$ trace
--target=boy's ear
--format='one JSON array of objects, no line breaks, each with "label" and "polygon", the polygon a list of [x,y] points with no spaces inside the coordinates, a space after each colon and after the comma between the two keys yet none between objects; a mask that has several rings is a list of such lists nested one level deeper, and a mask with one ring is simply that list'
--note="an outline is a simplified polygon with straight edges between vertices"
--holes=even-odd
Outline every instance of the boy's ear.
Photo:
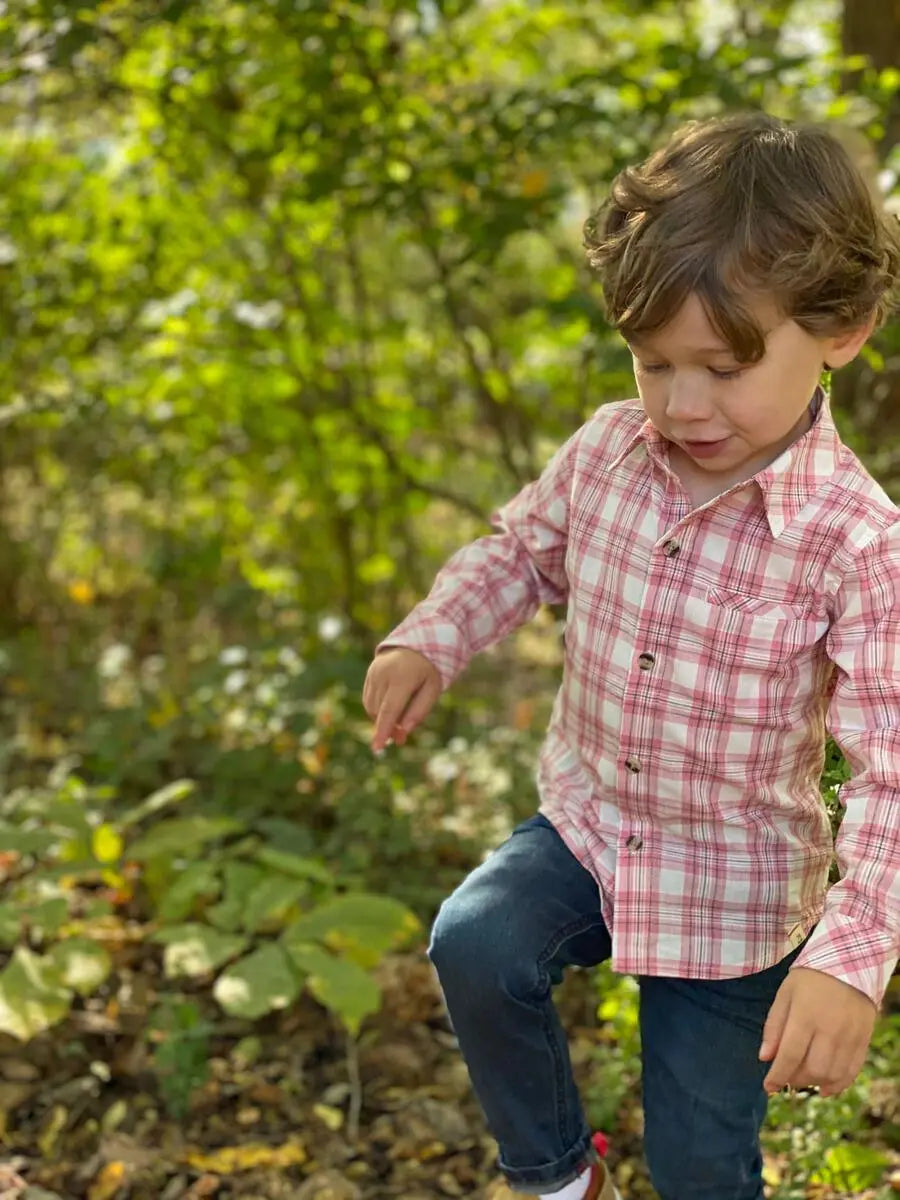
[{"label": "boy's ear", "polygon": [[844,366],[851,362],[858,354],[865,343],[871,335],[875,326],[876,314],[872,313],[864,323],[859,326],[826,339],[826,352],[824,361],[826,368],[833,370]]}]

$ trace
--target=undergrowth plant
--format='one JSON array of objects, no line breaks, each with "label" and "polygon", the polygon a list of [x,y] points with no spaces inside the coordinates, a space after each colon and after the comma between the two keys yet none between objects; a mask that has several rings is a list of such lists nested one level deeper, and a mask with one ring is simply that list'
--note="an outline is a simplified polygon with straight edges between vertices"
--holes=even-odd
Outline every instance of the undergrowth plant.
[{"label": "undergrowth plant", "polygon": [[111,820],[108,789],[92,788],[76,775],[56,773],[46,787],[14,790],[0,801],[0,832],[5,880],[0,891],[0,940],[10,957],[0,974],[0,1030],[25,1041],[64,1018],[77,994],[89,995],[103,985],[115,966],[107,946],[120,938],[120,908],[134,904],[148,917],[143,933],[161,946],[166,979],[206,983],[226,1014],[253,1020],[290,1005],[305,988],[355,1035],[363,1019],[379,1007],[380,992],[371,972],[386,952],[420,932],[419,920],[399,901],[372,893],[344,890],[323,861],[290,852],[236,817],[172,811],[195,797],[190,781],[176,782]]}]

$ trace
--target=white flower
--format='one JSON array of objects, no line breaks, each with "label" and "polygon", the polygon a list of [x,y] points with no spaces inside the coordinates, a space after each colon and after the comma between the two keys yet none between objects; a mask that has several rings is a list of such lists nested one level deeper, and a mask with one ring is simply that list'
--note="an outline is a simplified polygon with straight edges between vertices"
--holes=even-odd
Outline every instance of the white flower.
[{"label": "white flower", "polygon": [[232,646],[224,648],[219,656],[219,661],[222,666],[237,666],[246,662],[248,657],[247,649],[242,646]]},{"label": "white flower", "polygon": [[113,643],[105,648],[101,653],[97,666],[97,671],[101,678],[110,679],[120,676],[132,658],[130,647],[122,643]]},{"label": "white flower", "polygon": [[230,672],[226,677],[224,683],[224,692],[229,695],[234,695],[241,691],[246,685],[249,679],[249,672],[242,670],[236,670]]},{"label": "white flower", "polygon": [[277,300],[271,300],[263,304],[257,304],[247,301],[240,301],[235,304],[232,311],[235,318],[239,323],[258,330],[272,328],[280,324],[283,314],[283,305]]},{"label": "white flower", "polygon": [[438,752],[428,761],[426,769],[429,776],[436,784],[447,783],[457,778],[460,772],[460,765],[447,754]]},{"label": "white flower", "polygon": [[320,639],[325,642],[330,642],[336,640],[340,635],[343,630],[343,622],[338,616],[325,616],[319,622],[318,627],[318,631]]},{"label": "white flower", "polygon": [[291,646],[284,646],[278,651],[277,659],[280,665],[291,674],[299,674],[305,669],[305,663],[297,651]]},{"label": "white flower", "polygon": [[142,316],[145,324],[152,327],[161,325],[170,317],[181,317],[198,299],[197,293],[191,288],[185,288],[164,299],[150,301],[143,307]]}]

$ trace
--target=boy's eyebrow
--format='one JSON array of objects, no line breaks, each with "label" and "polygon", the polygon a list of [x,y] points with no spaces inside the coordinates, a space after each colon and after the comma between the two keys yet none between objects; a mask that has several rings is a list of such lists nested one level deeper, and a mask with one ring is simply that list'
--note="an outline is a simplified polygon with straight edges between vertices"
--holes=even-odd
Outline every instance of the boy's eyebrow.
[{"label": "boy's eyebrow", "polygon": [[[692,348],[695,353],[702,354],[727,354],[733,356],[735,352],[727,345],[720,345],[718,346],[701,346]],[[633,345],[640,349],[650,349],[649,344],[639,337],[632,335],[625,339],[627,345]]]}]

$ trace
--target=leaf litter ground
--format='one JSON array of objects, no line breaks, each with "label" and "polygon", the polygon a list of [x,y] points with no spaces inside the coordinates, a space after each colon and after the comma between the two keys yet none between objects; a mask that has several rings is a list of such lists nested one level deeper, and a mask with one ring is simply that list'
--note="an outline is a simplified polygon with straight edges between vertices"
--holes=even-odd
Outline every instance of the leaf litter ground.
[{"label": "leaf litter ground", "polygon": [[[10,1037],[0,1040],[0,1126],[4,1147],[0,1169],[0,1200],[228,1200],[438,1200],[442,1197],[481,1197],[494,1174],[494,1144],[487,1134],[446,1019],[429,964],[421,953],[392,956],[379,969],[385,1002],[349,1054],[345,1035],[322,1008],[308,998],[256,1025],[218,1018],[204,1048],[205,1081],[184,1096],[184,1115],[174,1117],[162,1101],[159,1074],[146,1033],[147,1012],[161,980],[158,950],[135,946],[130,963],[119,968],[128,977],[127,1002],[87,1002],[56,1029],[24,1046]],[[642,1162],[639,1096],[626,1096],[613,1130],[610,1162],[626,1200],[647,1200],[654,1195]],[[576,1070],[587,1084],[599,1033],[592,1015],[596,1000],[583,975],[574,975],[561,990],[561,1008],[572,1037]],[[811,1185],[799,1196],[823,1200],[840,1195],[872,1200],[900,1192],[900,1174],[894,1174],[881,1190],[842,1192]],[[882,1106],[899,1105],[896,1084]],[[768,1163],[777,1178],[779,1163]]]}]

